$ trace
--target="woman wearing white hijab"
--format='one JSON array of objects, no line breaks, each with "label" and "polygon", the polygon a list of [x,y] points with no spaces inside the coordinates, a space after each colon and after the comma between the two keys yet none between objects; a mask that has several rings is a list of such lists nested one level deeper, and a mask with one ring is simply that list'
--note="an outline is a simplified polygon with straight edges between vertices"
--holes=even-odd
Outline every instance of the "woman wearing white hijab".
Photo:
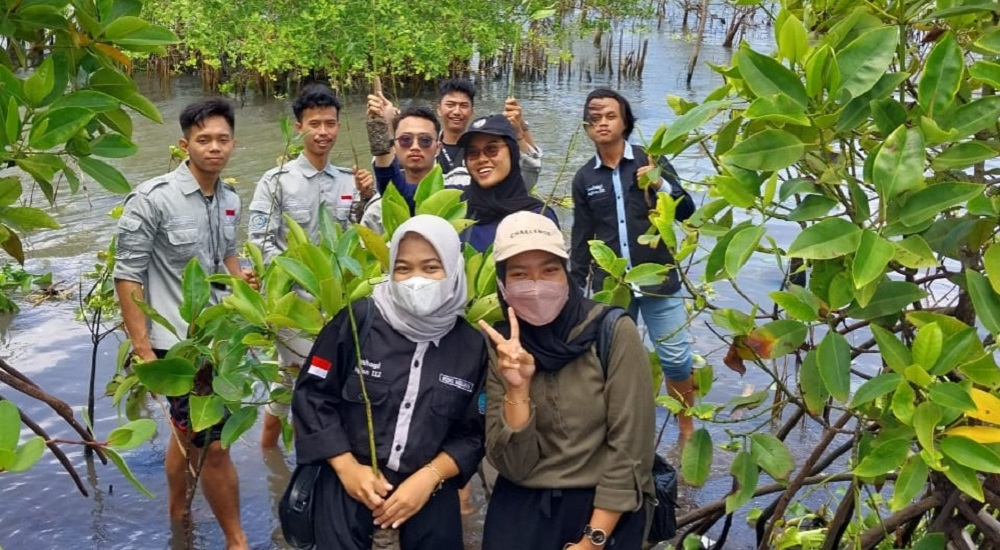
[{"label": "woman wearing white hijab", "polygon": [[372,469],[365,410],[349,318],[346,309],[323,328],[298,379],[293,399],[296,457],[299,464],[325,462],[314,501],[314,531],[317,549],[371,549],[374,527],[399,529],[402,550],[458,550],[464,548],[457,491],[473,474],[483,454],[483,418],[478,399],[484,383],[487,360],[484,341],[477,331],[461,320],[468,292],[459,236],[448,222],[435,216],[420,215],[412,218],[398,228],[390,244],[391,277],[375,289],[373,299],[352,305],[359,327],[373,306],[371,328],[361,338],[361,370],[372,410],[377,462],[382,476],[376,477]]}]

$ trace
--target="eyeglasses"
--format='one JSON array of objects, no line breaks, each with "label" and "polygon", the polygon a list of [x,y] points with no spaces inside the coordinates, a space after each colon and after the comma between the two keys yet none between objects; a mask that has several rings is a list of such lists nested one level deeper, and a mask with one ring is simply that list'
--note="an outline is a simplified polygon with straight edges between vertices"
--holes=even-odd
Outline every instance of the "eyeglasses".
[{"label": "eyeglasses", "polygon": [[429,149],[437,141],[436,138],[429,134],[421,134],[415,137],[410,134],[404,134],[395,138],[396,143],[401,147],[405,149],[410,149],[413,145],[415,140],[419,147],[423,149]]},{"label": "eyeglasses", "polygon": [[467,161],[474,161],[478,159],[481,154],[486,156],[488,158],[495,158],[506,144],[500,143],[490,143],[481,149],[470,149],[466,150],[465,157]]}]

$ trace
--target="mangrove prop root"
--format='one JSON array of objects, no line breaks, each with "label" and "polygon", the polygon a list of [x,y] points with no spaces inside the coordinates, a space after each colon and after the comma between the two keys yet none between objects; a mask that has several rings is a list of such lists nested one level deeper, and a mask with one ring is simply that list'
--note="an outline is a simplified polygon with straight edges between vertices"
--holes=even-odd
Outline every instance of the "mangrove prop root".
[{"label": "mangrove prop root", "polygon": [[[89,493],[85,487],[78,473],[73,465],[63,451],[58,446],[57,441],[52,441],[48,433],[39,425],[18,408],[18,410],[22,423],[28,427],[32,432],[41,437],[46,441],[46,445],[70,476],[77,488],[84,497],[89,497]],[[0,395],[0,402],[6,399]]]},{"label": "mangrove prop root", "polygon": [[[89,431],[75,420],[72,409],[68,404],[50,395],[32,383],[23,381],[20,377],[10,372],[18,372],[0,358],[0,367],[4,372],[0,372],[0,383],[5,384],[22,393],[46,404],[53,410],[65,421],[86,441],[95,441]],[[101,449],[95,449],[103,464],[107,465],[107,457]]]},{"label": "mangrove prop root", "polygon": [[775,435],[779,439],[783,441],[803,417],[804,415],[804,409],[796,404],[795,411],[782,426]]},{"label": "mangrove prop root", "polygon": [[[959,513],[975,526],[992,545],[1000,545],[1000,535],[993,525],[988,524],[978,513],[978,509],[974,509],[971,505],[964,500],[960,499],[957,504],[957,509]],[[981,508],[981,504],[977,503],[977,508]]]},{"label": "mangrove prop root", "polygon": [[[823,436],[789,485],[787,490],[780,496],[771,515],[772,518],[782,518],[792,498],[802,486],[803,482],[813,470],[813,466],[817,463],[838,433],[852,417],[849,413],[844,413],[832,427],[824,429]],[[774,522],[770,521],[767,525],[759,542],[759,550],[765,550],[768,546],[770,538],[773,532]],[[761,519],[765,521],[765,515],[762,514]]]},{"label": "mangrove prop root", "polygon": [[[858,546],[851,549],[858,550],[868,550],[874,547],[890,533],[904,524],[912,520],[917,519],[930,510],[945,503],[940,493],[936,492],[906,507],[889,517],[884,519],[881,523],[870,528],[861,535]],[[958,494],[957,489],[953,494]]]}]

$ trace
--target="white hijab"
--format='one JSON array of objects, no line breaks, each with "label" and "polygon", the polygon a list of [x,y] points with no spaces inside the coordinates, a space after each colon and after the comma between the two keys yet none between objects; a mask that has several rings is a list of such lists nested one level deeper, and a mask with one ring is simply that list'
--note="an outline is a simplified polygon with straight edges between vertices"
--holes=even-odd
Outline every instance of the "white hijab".
[{"label": "white hijab", "polygon": [[451,293],[438,310],[427,316],[417,316],[400,306],[394,298],[389,285],[397,285],[390,274],[387,282],[377,285],[373,293],[375,304],[390,326],[412,342],[434,342],[436,346],[441,338],[450,332],[464,311],[467,300],[467,286],[464,261],[459,236],[451,224],[442,218],[430,215],[416,215],[400,225],[395,232],[390,243],[390,269],[394,269],[400,242],[409,233],[415,233],[427,240],[437,252],[445,271],[445,278],[441,283]]}]

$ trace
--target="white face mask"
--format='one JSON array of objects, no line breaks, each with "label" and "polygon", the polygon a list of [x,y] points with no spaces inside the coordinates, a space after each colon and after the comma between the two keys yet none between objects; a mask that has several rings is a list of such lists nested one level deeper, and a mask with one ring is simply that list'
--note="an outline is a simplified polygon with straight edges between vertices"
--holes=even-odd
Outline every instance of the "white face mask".
[{"label": "white face mask", "polygon": [[390,285],[390,291],[400,307],[416,316],[426,316],[438,310],[450,297],[444,285],[444,280],[436,280],[417,276],[401,281],[392,281]]}]

